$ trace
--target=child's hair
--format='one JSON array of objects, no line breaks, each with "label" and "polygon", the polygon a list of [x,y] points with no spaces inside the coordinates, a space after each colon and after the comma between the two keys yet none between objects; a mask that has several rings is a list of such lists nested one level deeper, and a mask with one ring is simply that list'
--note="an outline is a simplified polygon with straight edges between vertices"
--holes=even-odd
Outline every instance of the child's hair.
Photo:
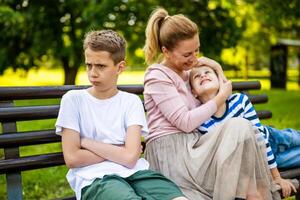
[{"label": "child's hair", "polygon": [[106,51],[110,53],[114,62],[114,64],[119,63],[119,62],[124,60],[125,56],[126,42],[124,38],[120,36],[117,32],[110,30],[102,30],[100,31],[91,31],[86,34],[84,40],[83,44],[83,48],[85,51],[88,47],[89,48],[94,51]]},{"label": "child's hair", "polygon": [[180,41],[193,38],[198,33],[198,29],[197,25],[185,16],[180,14],[176,15],[169,16],[167,11],[162,8],[158,8],[152,12],[147,25],[145,35],[146,33],[146,40],[144,48],[146,63],[150,64],[157,60],[158,56],[161,52],[161,49],[163,46],[170,50],[174,49],[178,41]]}]

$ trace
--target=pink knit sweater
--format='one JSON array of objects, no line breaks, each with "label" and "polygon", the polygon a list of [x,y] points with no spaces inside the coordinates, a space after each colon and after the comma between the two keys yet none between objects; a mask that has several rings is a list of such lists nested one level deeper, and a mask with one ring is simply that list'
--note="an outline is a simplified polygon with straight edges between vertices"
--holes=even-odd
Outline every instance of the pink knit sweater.
[{"label": "pink knit sweater", "polygon": [[200,102],[195,99],[191,93],[189,84],[188,83],[189,72],[186,72],[184,81],[179,75],[169,68],[160,64],[155,64],[148,67],[144,81],[144,96],[145,106],[147,113],[149,131],[149,135],[145,138],[147,142],[159,137],[166,135],[180,132],[184,132],[188,133],[191,132],[208,119],[216,112],[217,106],[214,100],[211,100],[200,106]]}]

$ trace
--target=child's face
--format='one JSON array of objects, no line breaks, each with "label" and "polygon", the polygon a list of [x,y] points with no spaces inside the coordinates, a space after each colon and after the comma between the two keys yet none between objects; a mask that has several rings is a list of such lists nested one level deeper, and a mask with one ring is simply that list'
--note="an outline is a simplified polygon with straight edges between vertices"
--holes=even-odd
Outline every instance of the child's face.
[{"label": "child's face", "polygon": [[89,80],[93,87],[96,87],[104,91],[112,87],[114,87],[117,83],[117,79],[119,74],[124,70],[125,66],[125,62],[121,61],[120,63],[114,64],[114,62],[111,57],[110,53],[106,51],[94,51],[89,48],[88,47],[85,51],[85,61],[88,77]]},{"label": "child's face", "polygon": [[208,95],[212,94],[216,94],[217,91],[218,93],[219,87],[219,81],[217,76],[213,69],[209,68],[211,67],[204,66],[200,66],[202,67],[196,67],[192,69],[191,76],[191,82],[192,92],[198,97],[199,97],[204,94],[208,94]]}]

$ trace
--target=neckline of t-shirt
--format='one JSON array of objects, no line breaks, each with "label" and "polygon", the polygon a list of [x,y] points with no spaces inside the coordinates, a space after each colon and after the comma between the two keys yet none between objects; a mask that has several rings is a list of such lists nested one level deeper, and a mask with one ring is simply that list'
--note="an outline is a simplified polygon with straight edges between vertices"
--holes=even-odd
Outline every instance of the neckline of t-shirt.
[{"label": "neckline of t-shirt", "polygon": [[112,101],[112,100],[117,98],[121,93],[123,91],[118,90],[116,94],[113,96],[109,98],[105,99],[99,99],[95,97],[87,91],[89,90],[87,89],[85,89],[85,92],[89,99],[90,99],[94,102],[101,104]]}]

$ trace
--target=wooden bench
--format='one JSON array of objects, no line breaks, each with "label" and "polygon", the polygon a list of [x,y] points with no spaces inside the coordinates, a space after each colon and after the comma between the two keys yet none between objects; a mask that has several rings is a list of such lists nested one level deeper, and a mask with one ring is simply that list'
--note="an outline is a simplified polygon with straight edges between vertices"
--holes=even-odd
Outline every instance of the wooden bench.
[{"label": "wooden bench", "polygon": [[[2,134],[0,134],[0,147],[4,154],[3,158],[0,161],[0,174],[5,174],[6,177],[7,199],[11,200],[22,199],[22,173],[23,171],[57,166],[66,164],[64,163],[62,152],[47,153],[40,155],[32,155],[24,157],[20,157],[20,146],[36,145],[60,142],[61,138],[55,134],[54,126],[52,130],[38,130],[22,132],[17,130],[17,122],[22,121],[46,119],[56,119],[59,109],[59,105],[20,106],[15,106],[14,100],[41,99],[40,104],[43,104],[43,99],[61,98],[63,94],[70,90],[87,88],[89,86],[48,86],[46,87],[0,87],[0,120],[2,127]],[[261,103],[266,103],[269,98],[265,95],[250,95],[249,91],[262,88],[259,81],[249,81],[245,82],[233,82],[233,90],[248,94],[252,103],[254,104]],[[140,95],[143,93],[143,85],[124,85],[119,87],[119,89]],[[290,169],[281,171],[282,176],[286,178],[300,178],[300,169]],[[258,115],[260,119],[271,118],[272,114],[271,111],[263,110],[259,110]],[[56,198],[75,199],[75,197],[58,197]],[[300,196],[298,191],[297,199],[300,200]]]}]

